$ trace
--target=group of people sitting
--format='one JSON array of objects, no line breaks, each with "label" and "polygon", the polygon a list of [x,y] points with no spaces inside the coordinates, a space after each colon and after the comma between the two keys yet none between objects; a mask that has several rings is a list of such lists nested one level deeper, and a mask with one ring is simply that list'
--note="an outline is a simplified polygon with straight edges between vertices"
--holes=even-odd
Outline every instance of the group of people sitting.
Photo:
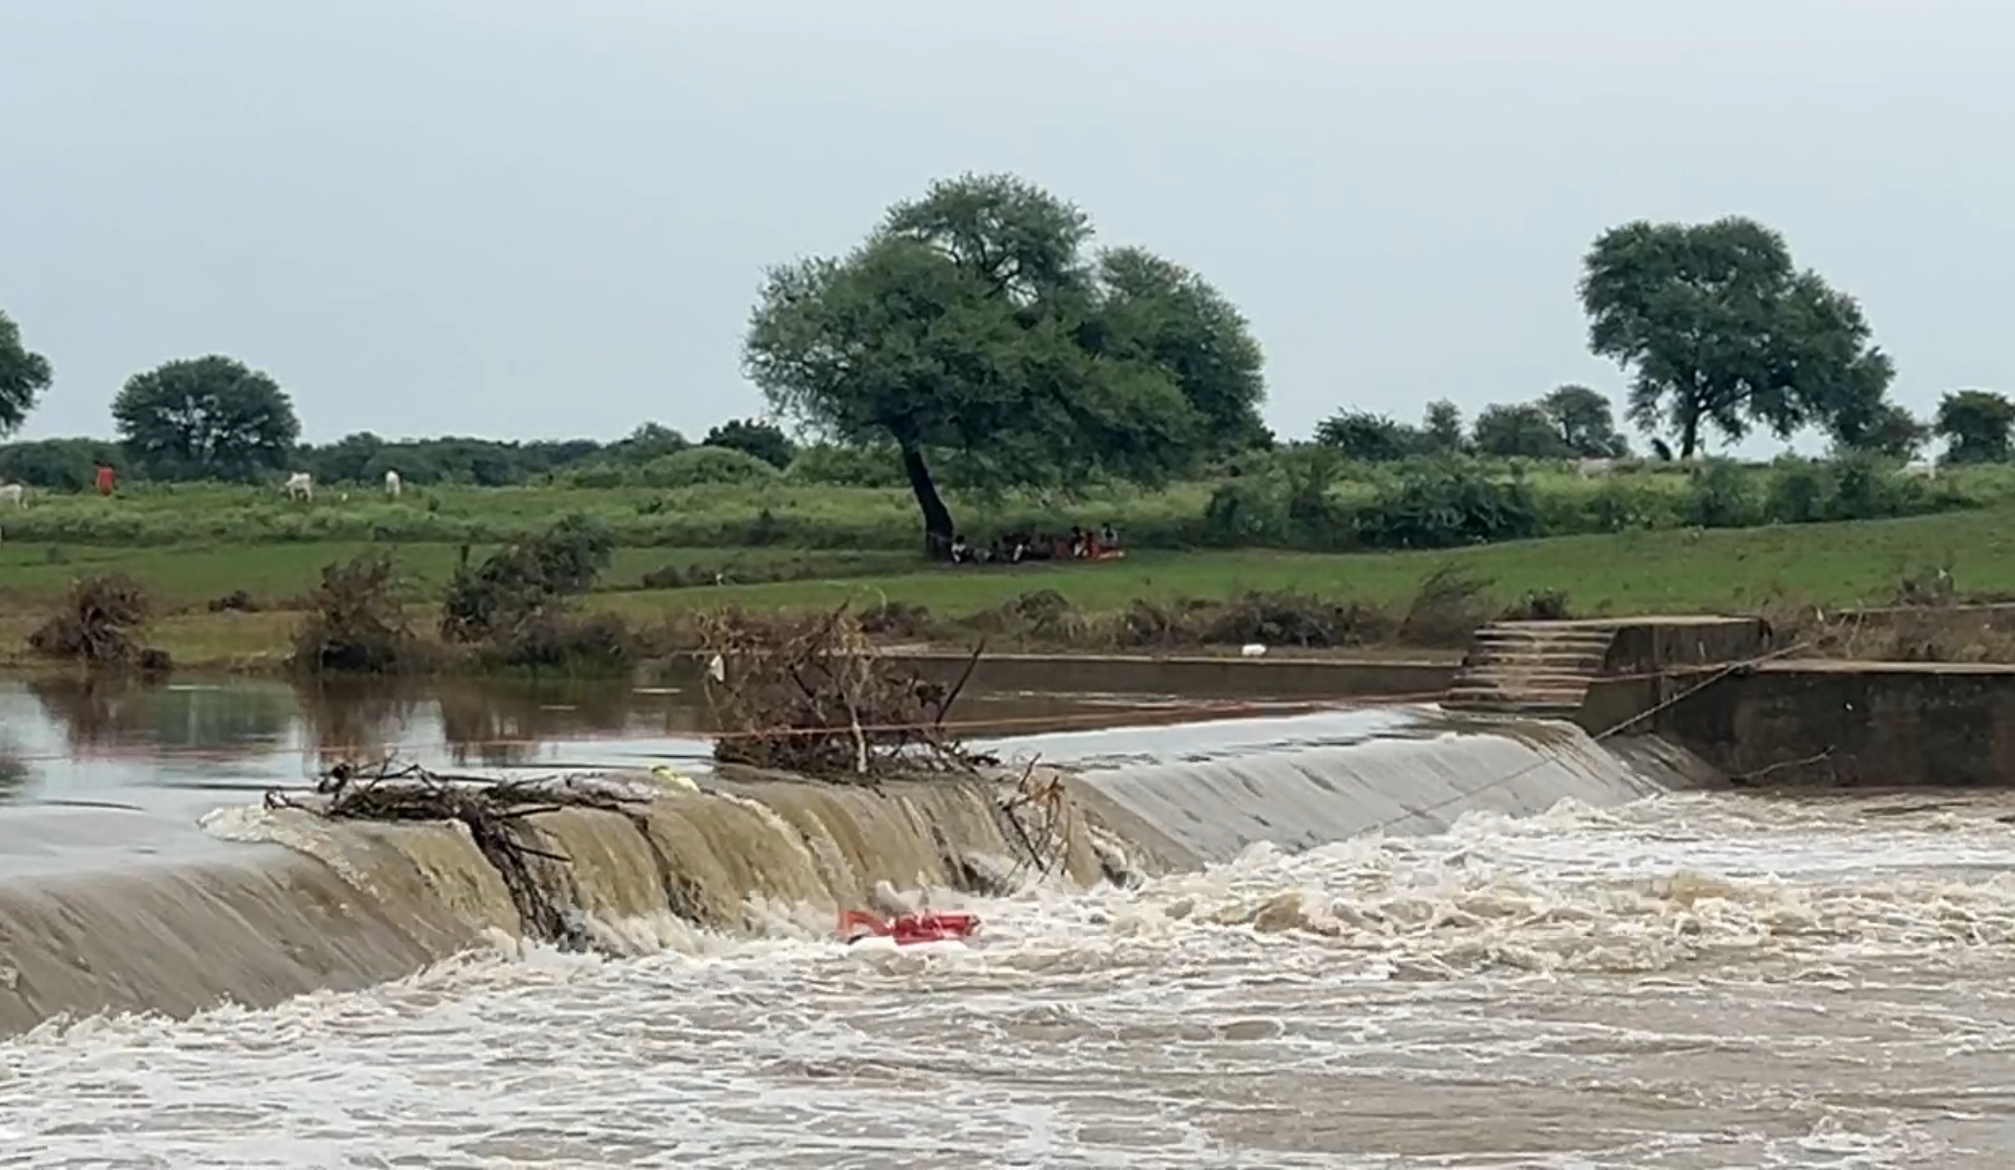
[{"label": "group of people sitting", "polygon": [[956,564],[1019,564],[1031,561],[1069,560],[1107,560],[1123,556],[1118,535],[1109,521],[1097,530],[1073,526],[1067,536],[1023,532],[997,536],[989,547],[976,547],[968,543],[963,534],[955,534],[949,549],[951,561]]}]

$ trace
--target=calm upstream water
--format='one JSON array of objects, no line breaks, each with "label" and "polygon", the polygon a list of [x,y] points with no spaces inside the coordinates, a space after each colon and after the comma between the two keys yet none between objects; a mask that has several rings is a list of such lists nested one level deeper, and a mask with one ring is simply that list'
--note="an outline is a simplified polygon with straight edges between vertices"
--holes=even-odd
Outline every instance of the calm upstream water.
[{"label": "calm upstream water", "polygon": [[[1685,1167],[1981,1167],[2015,1165],[2015,878],[2015,800],[1918,796],[1805,802],[1673,794],[1604,809],[1568,804],[1525,820],[1473,814],[1435,838],[1354,840],[1291,856],[1258,845],[1230,864],[1122,892],[1039,889],[978,906],[991,937],[976,949],[851,950],[815,937],[691,938],[643,959],[478,955],[366,993],[305,997],[268,1012],[221,1010],[192,1021],[94,1020],[0,1044],[0,1165],[43,1167]],[[191,787],[298,781],[329,746],[401,744],[412,755],[599,764],[699,751],[676,695],[458,693],[307,701],[276,688],[55,695],[0,683],[11,801],[134,800],[163,787],[224,804],[247,795]],[[1166,727],[1068,738],[1086,755],[1112,747],[1176,757],[1220,729]],[[1028,714],[1066,717],[1067,702]]]}]

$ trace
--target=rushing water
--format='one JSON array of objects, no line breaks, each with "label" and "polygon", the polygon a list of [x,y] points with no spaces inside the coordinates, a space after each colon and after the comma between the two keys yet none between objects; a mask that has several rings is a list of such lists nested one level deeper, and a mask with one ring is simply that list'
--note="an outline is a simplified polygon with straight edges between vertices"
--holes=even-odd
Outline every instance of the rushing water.
[{"label": "rushing water", "polygon": [[[1667,794],[1604,810],[1570,802],[1524,820],[1473,813],[1435,837],[1355,839],[1292,855],[1256,845],[1232,862],[1125,891],[1035,887],[979,907],[989,939],[977,948],[852,949],[793,931],[755,940],[695,935],[644,958],[481,954],[369,992],[307,996],[270,1011],[219,1010],[187,1022],[133,1019],[52,1026],[0,1047],[0,1164],[42,1167],[1126,1166],[1986,1167],[2015,1154],[2015,834],[2007,801],[1914,796],[1804,802]],[[1185,753],[1201,733],[1170,728],[1111,741]]]}]

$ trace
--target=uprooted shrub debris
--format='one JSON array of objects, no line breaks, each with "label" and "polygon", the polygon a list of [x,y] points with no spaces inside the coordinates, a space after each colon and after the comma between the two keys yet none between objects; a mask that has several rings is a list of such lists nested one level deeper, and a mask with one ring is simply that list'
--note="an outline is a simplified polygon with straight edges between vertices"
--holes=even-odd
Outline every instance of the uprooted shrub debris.
[{"label": "uprooted shrub debris", "polygon": [[630,655],[627,631],[611,618],[579,618],[568,604],[589,590],[608,566],[615,545],[608,529],[583,517],[567,517],[540,535],[496,552],[473,567],[464,560],[451,579],[444,594],[440,633],[444,642],[479,647],[490,661],[509,666],[560,667],[581,660],[597,666],[621,666]]},{"label": "uprooted shrub debris", "polygon": [[895,666],[882,656],[856,617],[844,606],[826,613],[756,615],[734,608],[699,617],[701,651],[719,666],[708,674],[706,693],[718,730],[714,751],[716,760],[788,771],[822,779],[867,782],[899,773],[932,770],[971,771],[996,759],[964,748],[943,725],[985,646],[976,647],[958,681],[949,687]]},{"label": "uprooted shrub debris", "polygon": [[346,563],[324,566],[319,586],[311,596],[312,611],[296,633],[292,660],[305,670],[387,674],[414,667],[418,644],[405,613],[396,562],[384,552],[366,552]]},{"label": "uprooted shrub debris", "polygon": [[651,841],[641,816],[653,794],[648,788],[593,775],[501,781],[436,774],[416,765],[387,761],[370,765],[338,763],[318,781],[313,797],[300,797],[274,789],[265,795],[267,809],[294,808],[333,819],[397,822],[461,822],[508,889],[525,935],[577,952],[592,947],[577,887],[566,858],[528,818],[570,807],[622,813]]},{"label": "uprooted shrub debris", "polygon": [[28,648],[41,657],[99,667],[134,667],[148,671],[167,670],[170,664],[165,652],[145,647],[140,640],[152,614],[148,596],[137,582],[121,573],[90,576],[73,582],[58,610],[28,635]]},{"label": "uprooted shrub debris", "polygon": [[[651,852],[670,911],[692,922],[709,922],[702,899],[651,830],[648,808],[664,791],[658,785],[606,775],[573,775],[504,781],[437,774],[419,766],[387,760],[371,764],[342,762],[327,770],[308,795],[269,790],[263,803],[268,810],[294,810],[334,820],[393,822],[460,822],[508,890],[523,935],[571,951],[614,949],[590,929],[580,885],[559,845],[532,820],[536,815],[572,808],[611,812],[625,817]],[[939,838],[946,869],[960,888],[999,895],[1009,893],[1024,876],[1049,876],[1066,858],[1074,822],[1063,785],[1057,776],[1037,774],[1032,762],[1017,785],[996,803],[1019,854],[1010,870],[1000,871],[983,858],[963,856]],[[1094,837],[1093,846],[1109,879],[1122,886],[1140,880],[1116,845],[1102,844]]]}]

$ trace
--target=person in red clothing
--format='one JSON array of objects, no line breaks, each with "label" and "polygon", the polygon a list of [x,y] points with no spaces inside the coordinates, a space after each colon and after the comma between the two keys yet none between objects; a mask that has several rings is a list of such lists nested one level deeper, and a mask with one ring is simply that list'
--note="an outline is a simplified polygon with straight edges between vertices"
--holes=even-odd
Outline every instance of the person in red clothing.
[{"label": "person in red clothing", "polygon": [[109,496],[113,494],[115,486],[115,471],[111,466],[99,465],[96,470],[96,489],[101,496]]}]

